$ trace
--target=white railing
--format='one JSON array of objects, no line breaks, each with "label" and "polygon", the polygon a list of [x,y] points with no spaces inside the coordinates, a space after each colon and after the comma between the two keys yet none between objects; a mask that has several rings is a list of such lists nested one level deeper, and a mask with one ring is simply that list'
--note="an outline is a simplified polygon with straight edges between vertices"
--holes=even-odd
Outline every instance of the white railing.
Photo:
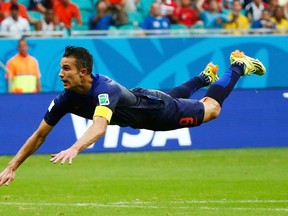
[{"label": "white railing", "polygon": [[196,29],[180,29],[158,30],[150,30],[132,29],[118,30],[120,29],[102,30],[73,30],[69,31],[65,30],[59,31],[54,31],[48,34],[43,32],[39,31],[26,32],[21,34],[9,33],[0,32],[0,38],[18,38],[22,36],[38,38],[44,38],[55,37],[53,38],[62,37],[123,37],[178,37],[204,37],[227,36],[252,35],[257,35],[255,36],[264,35],[288,35],[288,29],[279,30],[267,29],[219,29],[209,29],[200,28]]},{"label": "white railing", "polygon": [[39,38],[44,37],[62,37],[66,36],[65,31],[52,31],[48,33],[40,31],[33,31],[20,33],[8,32],[1,32],[0,30],[0,38],[19,38],[24,36],[27,37],[34,37]]},{"label": "white railing", "polygon": [[277,30],[277,31],[269,29],[247,29],[243,30],[239,29],[206,29],[200,28],[198,29],[180,29],[158,30],[143,30],[137,29],[119,30],[115,29],[107,31],[98,31],[72,30],[70,36],[73,37],[80,37],[78,36],[85,37],[144,37],[148,36],[163,37],[177,37],[181,36],[185,37],[214,36],[212,37],[219,36],[228,36],[251,35],[261,35],[265,34],[270,35],[288,35],[288,29],[283,31]]}]

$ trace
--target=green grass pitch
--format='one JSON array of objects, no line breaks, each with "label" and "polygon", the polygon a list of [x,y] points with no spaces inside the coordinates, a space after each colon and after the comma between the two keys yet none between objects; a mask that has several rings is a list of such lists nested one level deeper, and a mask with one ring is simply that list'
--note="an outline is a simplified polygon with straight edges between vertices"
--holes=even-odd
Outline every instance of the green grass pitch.
[{"label": "green grass pitch", "polygon": [[[50,155],[33,155],[19,168],[14,182],[8,187],[4,186],[0,187],[0,215],[7,216],[30,216],[35,215],[44,216],[48,215],[57,216],[119,216],[140,216],[144,215],[161,216],[218,216],[222,215],[237,216],[279,216],[288,215],[288,148],[260,148],[256,149],[204,150],[119,153],[79,154],[71,166],[67,165],[53,164],[49,162]],[[0,156],[0,169],[4,169],[11,156]]]}]

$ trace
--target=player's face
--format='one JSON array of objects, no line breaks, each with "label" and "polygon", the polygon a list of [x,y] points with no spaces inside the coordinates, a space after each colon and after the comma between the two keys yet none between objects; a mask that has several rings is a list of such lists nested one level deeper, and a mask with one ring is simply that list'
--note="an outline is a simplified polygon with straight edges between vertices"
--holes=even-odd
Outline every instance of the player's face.
[{"label": "player's face", "polygon": [[18,48],[19,52],[22,56],[26,56],[27,55],[28,45],[26,41],[25,40],[21,40],[18,45]]},{"label": "player's face", "polygon": [[76,66],[76,62],[75,58],[71,57],[63,57],[60,63],[61,71],[60,69],[59,76],[64,85],[64,89],[71,90],[76,90],[80,87],[81,89],[82,84],[80,72],[77,68]]}]

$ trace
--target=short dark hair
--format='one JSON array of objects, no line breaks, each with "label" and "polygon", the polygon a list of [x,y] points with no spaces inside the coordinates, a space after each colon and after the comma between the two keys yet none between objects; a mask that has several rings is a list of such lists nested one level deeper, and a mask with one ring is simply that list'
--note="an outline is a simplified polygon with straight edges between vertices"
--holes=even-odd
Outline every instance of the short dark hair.
[{"label": "short dark hair", "polygon": [[23,41],[27,43],[28,46],[28,43],[25,36],[22,36],[18,41],[18,47],[19,45],[22,41]]},{"label": "short dark hair", "polygon": [[63,57],[74,57],[76,61],[76,66],[78,70],[83,69],[81,68],[86,68],[88,72],[89,73],[91,74],[92,73],[93,65],[93,58],[91,54],[90,54],[88,50],[82,47],[70,46],[66,46],[65,51],[63,55]]},{"label": "short dark hair", "polygon": [[12,4],[10,8],[10,11],[15,10],[17,10],[18,12],[19,8],[17,4]]}]

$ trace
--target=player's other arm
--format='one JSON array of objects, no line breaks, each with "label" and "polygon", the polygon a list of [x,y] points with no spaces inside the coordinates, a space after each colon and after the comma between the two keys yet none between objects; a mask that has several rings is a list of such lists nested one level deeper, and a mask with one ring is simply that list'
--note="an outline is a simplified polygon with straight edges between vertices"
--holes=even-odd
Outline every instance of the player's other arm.
[{"label": "player's other arm", "polygon": [[16,173],[17,168],[32,154],[38,149],[45,140],[48,134],[49,134],[53,127],[49,125],[43,120],[42,120],[39,126],[35,131],[27,140],[18,152],[14,157],[9,163],[4,171],[0,173],[0,186],[4,184],[8,185],[14,180]]},{"label": "player's other arm", "polygon": [[61,164],[64,164],[67,160],[69,164],[72,164],[72,160],[76,157],[78,153],[85,149],[100,139],[105,133],[106,132],[108,123],[109,123],[107,119],[101,116],[94,116],[92,125],[91,125],[80,139],[79,139],[69,148],[56,154],[52,154],[51,157],[53,157],[49,160],[54,163],[61,161]]},{"label": "player's other arm", "polygon": [[74,148],[79,152],[85,149],[91,145],[104,135],[107,129],[108,122],[105,118],[97,116],[95,116],[93,120],[93,123],[88,129],[85,133],[72,147],[73,148]]}]

